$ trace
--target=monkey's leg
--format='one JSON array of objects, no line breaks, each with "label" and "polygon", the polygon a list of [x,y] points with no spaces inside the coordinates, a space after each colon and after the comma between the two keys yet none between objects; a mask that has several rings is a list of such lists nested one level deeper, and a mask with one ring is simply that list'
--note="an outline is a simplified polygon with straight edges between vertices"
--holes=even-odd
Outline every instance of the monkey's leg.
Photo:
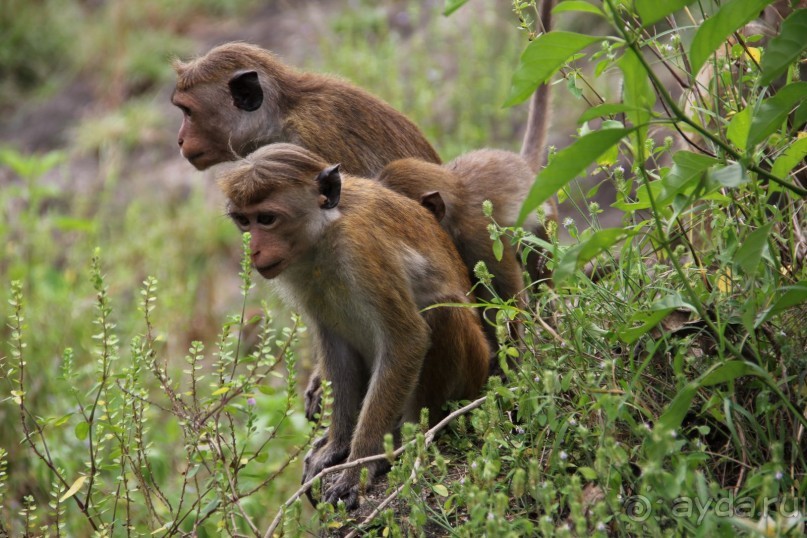
[{"label": "monkey's leg", "polygon": [[432,426],[445,416],[445,405],[448,400],[476,398],[487,379],[491,357],[490,347],[474,311],[466,308],[440,307],[426,311],[423,315],[431,328],[431,344],[425,359],[414,400],[408,405],[404,418],[410,421],[419,421],[420,411],[424,407],[429,409],[429,421]]}]

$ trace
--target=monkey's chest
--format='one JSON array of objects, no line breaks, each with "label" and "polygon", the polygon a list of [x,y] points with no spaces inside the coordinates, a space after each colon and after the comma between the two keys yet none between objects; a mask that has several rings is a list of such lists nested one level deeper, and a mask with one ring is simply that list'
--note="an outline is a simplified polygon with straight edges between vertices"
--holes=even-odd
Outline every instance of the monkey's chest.
[{"label": "monkey's chest", "polygon": [[311,270],[306,272],[309,278],[277,279],[276,286],[287,304],[302,313],[307,322],[316,324],[339,336],[365,357],[369,358],[375,356],[377,337],[380,331],[378,314],[362,292],[355,275],[339,275],[332,271],[328,272],[317,266],[312,266]]}]

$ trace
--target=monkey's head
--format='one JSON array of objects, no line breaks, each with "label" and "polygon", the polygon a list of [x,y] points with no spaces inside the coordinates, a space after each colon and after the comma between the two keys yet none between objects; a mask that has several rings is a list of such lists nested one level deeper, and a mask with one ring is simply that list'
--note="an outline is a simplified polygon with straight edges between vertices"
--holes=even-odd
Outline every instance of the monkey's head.
[{"label": "monkey's head", "polygon": [[242,163],[219,179],[219,185],[228,198],[228,214],[241,231],[251,233],[250,248],[253,265],[264,278],[273,279],[307,253],[321,235],[325,227],[339,217],[338,207],[341,192],[342,180],[338,165],[329,165],[314,153],[292,144],[273,144],[262,147],[246,157]]},{"label": "monkey's head", "polygon": [[183,120],[177,137],[181,155],[200,171],[222,162],[235,160],[246,155],[276,137],[280,129],[280,87],[276,82],[279,77],[285,76],[286,68],[267,51],[256,46],[240,43],[228,43],[215,48],[202,57],[186,62],[175,60],[173,66],[178,79],[170,101],[183,112]]},{"label": "monkey's head", "polygon": [[443,223],[447,216],[450,218],[455,201],[453,194],[459,192],[459,183],[455,175],[440,165],[413,158],[398,159],[390,163],[381,171],[378,180],[382,185],[419,203],[431,212],[439,222]]}]

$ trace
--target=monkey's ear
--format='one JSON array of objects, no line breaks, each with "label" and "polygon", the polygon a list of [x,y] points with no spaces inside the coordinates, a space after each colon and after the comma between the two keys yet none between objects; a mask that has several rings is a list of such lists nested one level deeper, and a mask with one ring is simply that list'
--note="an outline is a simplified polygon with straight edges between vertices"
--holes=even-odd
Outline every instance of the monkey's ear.
[{"label": "monkey's ear", "polygon": [[340,200],[341,188],[341,175],[339,169],[341,164],[335,164],[324,169],[317,177],[317,182],[321,198],[320,205],[322,209],[331,209],[337,206]]},{"label": "monkey's ear", "polygon": [[421,205],[430,211],[436,218],[438,222],[442,221],[445,215],[446,211],[445,203],[439,191],[432,191],[426,193],[421,196]]},{"label": "monkey's ear", "polygon": [[245,71],[237,74],[231,78],[228,84],[234,105],[238,108],[247,111],[253,111],[258,109],[262,105],[263,99],[263,91],[256,71]]}]

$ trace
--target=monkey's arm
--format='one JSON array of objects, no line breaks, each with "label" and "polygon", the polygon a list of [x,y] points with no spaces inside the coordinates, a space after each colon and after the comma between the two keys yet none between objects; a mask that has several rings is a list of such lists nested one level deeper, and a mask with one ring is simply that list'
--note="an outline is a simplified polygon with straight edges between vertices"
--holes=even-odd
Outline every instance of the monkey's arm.
[{"label": "monkey's arm", "polygon": [[357,353],[339,336],[326,329],[314,324],[316,354],[320,360],[317,371],[321,373],[332,382],[334,400],[331,426],[325,436],[317,441],[305,458],[302,482],[306,482],[325,468],[342,462],[349,455],[351,439],[363,396],[362,389],[366,375],[361,369],[362,362]]},{"label": "monkey's arm", "polygon": [[[350,447],[348,462],[383,452],[383,439],[385,434],[393,431],[414,395],[424,358],[429,346],[429,329],[413,303],[407,313],[395,307],[394,300],[389,302],[388,311],[382,315],[383,330],[382,343],[373,362],[373,370]],[[349,510],[358,504],[360,468],[350,468],[341,473],[323,496],[325,501],[335,504],[340,500],[344,501]],[[367,465],[370,479],[376,474],[379,464]],[[399,296],[396,301],[402,302]]]}]

